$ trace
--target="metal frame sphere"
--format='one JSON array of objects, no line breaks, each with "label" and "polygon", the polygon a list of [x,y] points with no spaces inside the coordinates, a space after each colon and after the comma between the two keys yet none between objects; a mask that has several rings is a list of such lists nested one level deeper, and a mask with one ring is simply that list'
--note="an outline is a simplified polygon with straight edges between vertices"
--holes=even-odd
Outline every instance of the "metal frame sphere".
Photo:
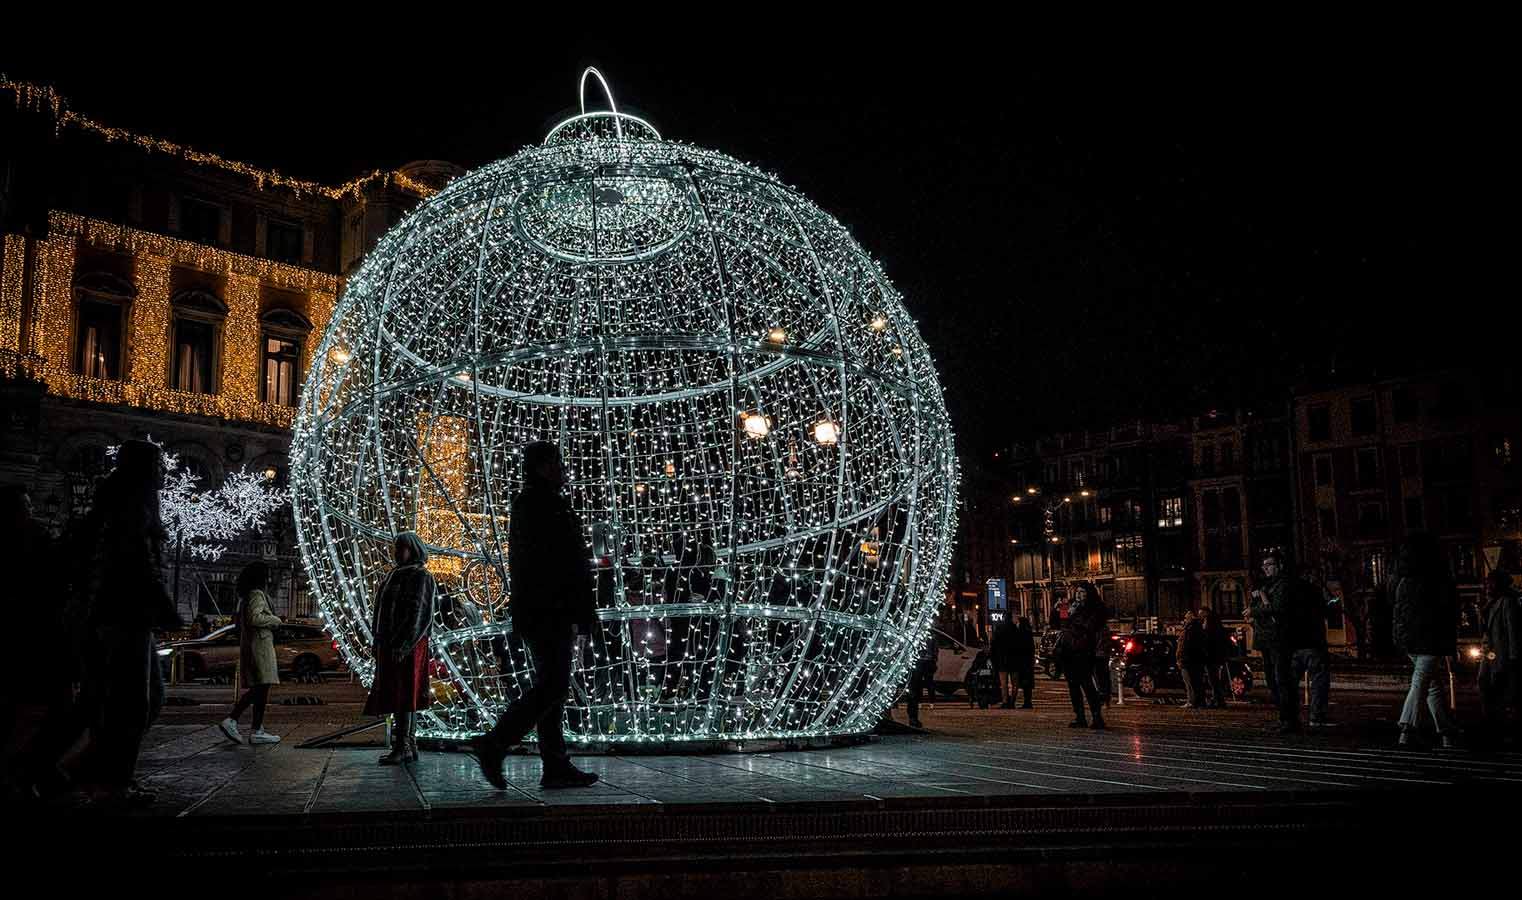
[{"label": "metal frame sphere", "polygon": [[457,179],[394,227],[365,261],[338,303],[304,390],[292,449],[292,492],[303,558],[321,609],[351,667],[369,683],[371,605],[397,532],[415,530],[434,551],[429,566],[454,599],[433,627],[432,705],[421,721],[421,734],[456,738],[481,731],[530,683],[531,667],[512,631],[506,519],[522,477],[518,449],[537,439],[557,442],[567,460],[568,494],[584,521],[596,578],[598,625],[578,646],[565,726],[570,739],[583,742],[784,739],[868,732],[899,692],[944,593],[953,530],[957,473],[947,412],[927,350],[893,286],[839,222],[778,181],[723,154],[665,140],[644,120],[611,110],[575,116],[537,146]]}]

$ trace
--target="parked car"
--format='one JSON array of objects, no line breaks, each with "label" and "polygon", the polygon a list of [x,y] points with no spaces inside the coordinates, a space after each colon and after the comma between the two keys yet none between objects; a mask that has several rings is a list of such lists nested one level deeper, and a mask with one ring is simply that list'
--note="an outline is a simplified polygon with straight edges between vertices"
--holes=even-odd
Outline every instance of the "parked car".
[{"label": "parked car", "polygon": [[[1134,633],[1123,637],[1121,647],[1124,661],[1122,684],[1141,696],[1151,696],[1161,689],[1185,689],[1184,674],[1176,662],[1178,640],[1175,636],[1144,633]],[[1237,638],[1232,636],[1234,655],[1228,658],[1227,665],[1229,687],[1234,699],[1246,699],[1253,687],[1253,672],[1248,660],[1241,652]]]},{"label": "parked car", "polygon": [[[1044,672],[1050,678],[1059,680],[1064,677],[1060,660],[1056,652],[1056,646],[1061,631],[1054,629],[1050,629],[1042,633],[1037,649],[1036,668]],[[1109,638],[1111,644],[1109,658],[1113,659],[1121,653],[1121,647],[1125,639],[1123,635],[1111,631]]]},{"label": "parked car", "polygon": [[[227,625],[201,638],[171,643],[160,649],[159,656],[167,671],[179,656],[180,674],[183,680],[197,680],[203,678],[231,678],[236,673],[240,655],[237,625]],[[336,642],[317,626],[287,623],[274,628],[274,647],[279,671],[302,680],[314,678],[324,672],[335,672],[344,667]]]},{"label": "parked car", "polygon": [[975,696],[975,673],[988,659],[986,648],[968,646],[938,629],[932,629],[937,647],[937,667],[934,681],[937,692],[949,697],[964,689],[970,698]]}]

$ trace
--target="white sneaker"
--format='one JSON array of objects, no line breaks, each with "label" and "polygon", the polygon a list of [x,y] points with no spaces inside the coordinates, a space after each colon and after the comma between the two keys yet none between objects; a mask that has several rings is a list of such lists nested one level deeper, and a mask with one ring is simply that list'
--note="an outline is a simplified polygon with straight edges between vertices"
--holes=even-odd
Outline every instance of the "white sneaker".
[{"label": "white sneaker", "polygon": [[249,744],[272,744],[279,743],[281,739],[280,735],[271,734],[261,729],[255,731],[250,734],[249,739]]},{"label": "white sneaker", "polygon": [[237,721],[231,718],[225,718],[217,724],[223,734],[234,744],[242,744],[242,739],[239,733]]}]

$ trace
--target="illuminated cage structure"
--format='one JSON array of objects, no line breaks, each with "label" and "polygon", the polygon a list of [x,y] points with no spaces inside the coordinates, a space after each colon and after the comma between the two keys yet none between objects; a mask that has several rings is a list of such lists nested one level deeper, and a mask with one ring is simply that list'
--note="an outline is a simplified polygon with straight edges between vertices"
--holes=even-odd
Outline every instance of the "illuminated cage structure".
[{"label": "illuminated cage structure", "polygon": [[667,141],[644,119],[611,109],[585,112],[589,69],[582,79],[582,113],[556,126],[541,144],[457,179],[390,230],[346,287],[324,336],[301,399],[292,449],[292,495],[302,556],[321,610],[352,670],[370,682],[372,605],[397,531],[415,530],[431,549],[430,568],[449,597],[431,632],[432,706],[420,716],[420,735],[448,740],[482,732],[530,683],[532,667],[512,631],[507,536],[512,494],[521,486],[520,448],[537,439],[557,442],[566,460],[568,496],[583,520],[595,578],[597,625],[578,644],[565,725],[573,742],[652,745],[839,737],[870,731],[901,690],[946,589],[958,473],[950,425],[931,357],[893,286],[838,221],[780,182],[718,152]]}]

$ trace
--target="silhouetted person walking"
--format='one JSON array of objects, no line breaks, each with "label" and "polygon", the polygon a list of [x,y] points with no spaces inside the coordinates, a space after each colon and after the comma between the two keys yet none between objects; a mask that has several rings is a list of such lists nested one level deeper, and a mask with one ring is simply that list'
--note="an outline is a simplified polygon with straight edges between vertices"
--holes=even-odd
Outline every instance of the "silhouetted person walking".
[{"label": "silhouetted person walking", "polygon": [[376,667],[375,678],[365,708],[366,715],[393,715],[392,751],[378,760],[381,765],[394,765],[418,760],[415,732],[416,710],[426,709],[432,699],[428,671],[430,630],[438,606],[438,586],[426,566],[428,554],[420,538],[413,531],[397,534],[393,547],[395,564],[376,593],[375,619],[373,629],[373,655]]},{"label": "silhouetted person walking", "polygon": [[1178,664],[1184,676],[1188,705],[1192,708],[1203,708],[1207,705],[1204,686],[1207,654],[1205,644],[1206,640],[1202,617],[1190,610],[1185,617],[1176,655]]},{"label": "silhouetted person walking", "polygon": [[500,790],[507,786],[502,766],[508,749],[536,730],[542,766],[541,786],[550,789],[588,786],[598,781],[598,774],[579,770],[570,761],[563,730],[564,705],[570,688],[574,647],[578,630],[589,635],[596,620],[593,583],[582,523],[563,493],[564,473],[558,446],[548,442],[534,442],[523,449],[524,487],[513,499],[509,533],[510,611],[514,634],[527,645],[533,669],[532,685],[505,710],[489,733],[471,742],[485,778]]},{"label": "silhouetted person walking", "polygon": [[934,699],[934,680],[937,668],[937,645],[934,633],[927,633],[917,649],[909,684],[907,698],[907,709],[908,725],[917,728],[923,727],[919,719],[920,693],[926,691],[932,703]]},{"label": "silhouetted person walking", "polygon": [[1414,666],[1411,681],[1401,714],[1399,745],[1409,745],[1419,725],[1421,707],[1424,701],[1433,719],[1443,748],[1452,748],[1457,740],[1458,727],[1449,710],[1444,696],[1441,661],[1456,652],[1459,608],[1457,593],[1435,538],[1423,531],[1409,536],[1398,565],[1394,604],[1393,635],[1395,646],[1408,656]]},{"label": "silhouetted person walking", "polygon": [[268,566],[262,562],[252,562],[240,572],[236,587],[240,602],[237,620],[240,654],[239,673],[245,692],[225,718],[218,723],[220,730],[235,744],[242,744],[237,722],[244,711],[252,707],[252,730],[248,739],[249,744],[273,744],[279,742],[280,736],[265,732],[263,724],[271,686],[279,683],[278,667],[274,647],[274,628],[281,624],[281,619],[271,612],[265,589],[268,585]]}]

